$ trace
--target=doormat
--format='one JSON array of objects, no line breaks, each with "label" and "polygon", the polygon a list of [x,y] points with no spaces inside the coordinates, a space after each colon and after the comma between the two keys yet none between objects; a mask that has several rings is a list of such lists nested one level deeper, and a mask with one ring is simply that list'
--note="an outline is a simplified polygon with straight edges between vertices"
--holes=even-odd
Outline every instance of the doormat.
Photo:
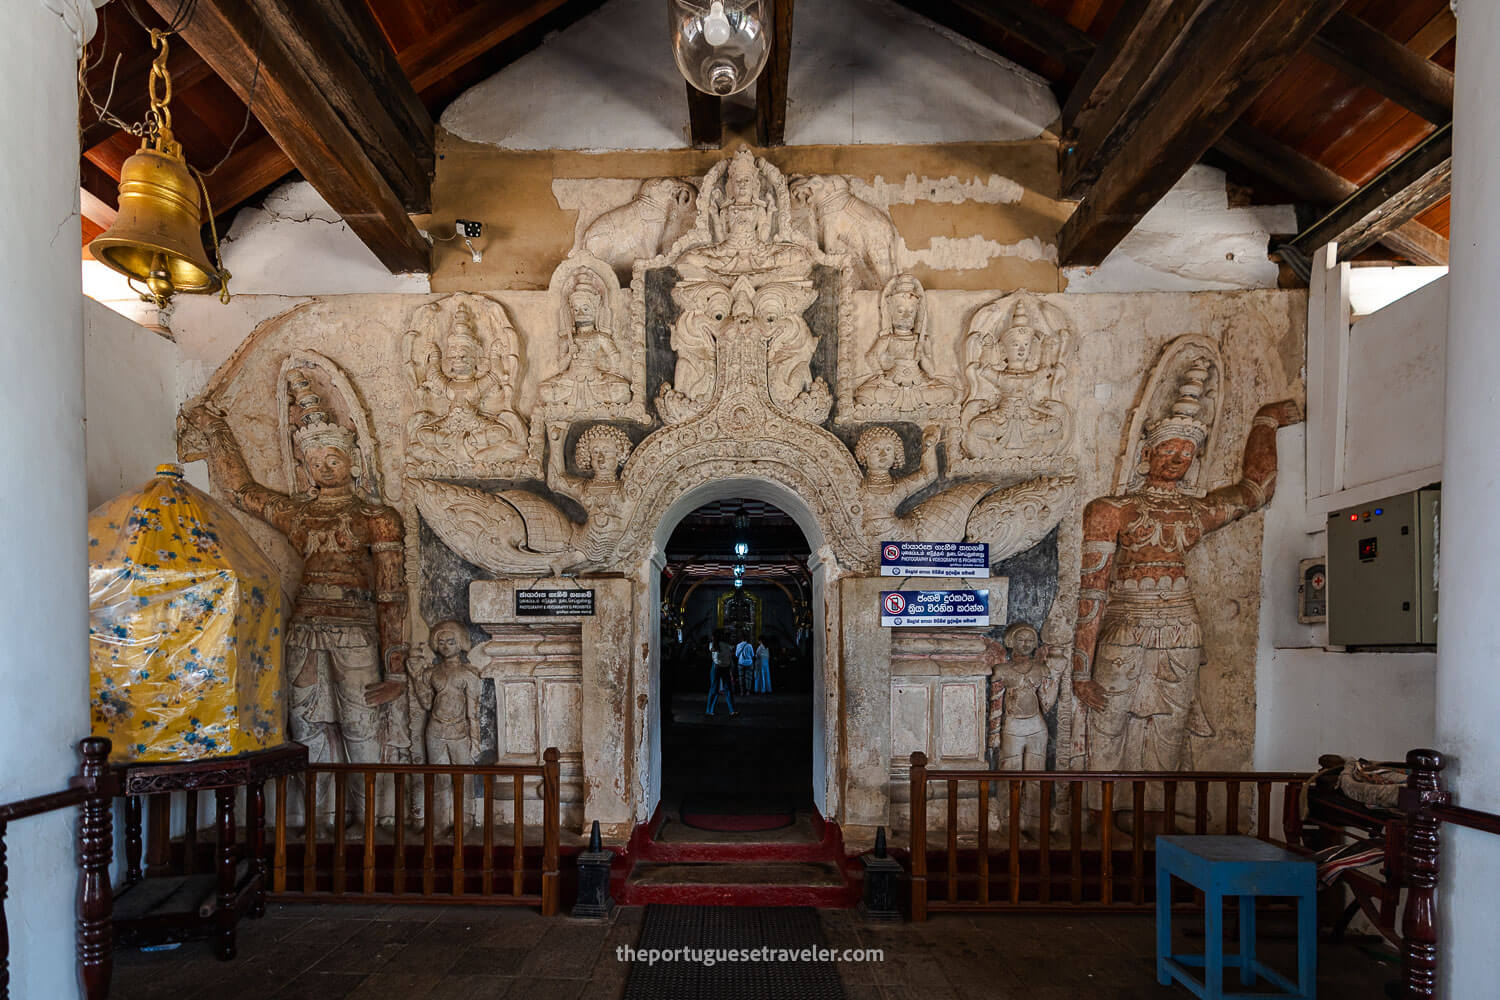
[{"label": "doormat", "polygon": [[[804,961],[791,956],[808,950],[828,948],[815,909],[808,907],[725,907],[652,905],[646,907],[642,929],[635,946],[639,957],[631,963],[623,1000],[702,997],[717,1000],[818,1000],[842,1000],[845,996],[836,966],[832,962]],[[723,957],[733,949],[750,960],[731,961]],[[645,955],[656,955],[654,963],[646,960]],[[662,960],[669,951],[673,960]]]}]

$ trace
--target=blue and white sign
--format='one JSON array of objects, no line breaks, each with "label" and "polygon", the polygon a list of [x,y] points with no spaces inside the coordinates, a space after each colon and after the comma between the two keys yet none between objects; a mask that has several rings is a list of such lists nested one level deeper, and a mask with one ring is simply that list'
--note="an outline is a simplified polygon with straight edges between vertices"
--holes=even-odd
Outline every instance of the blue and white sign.
[{"label": "blue and white sign", "polygon": [[989,589],[978,590],[886,591],[881,593],[881,625],[888,627],[982,626],[990,625],[989,606]]},{"label": "blue and white sign", "polygon": [[989,577],[988,543],[940,542],[904,542],[888,541],[881,544],[881,576],[979,578]]}]

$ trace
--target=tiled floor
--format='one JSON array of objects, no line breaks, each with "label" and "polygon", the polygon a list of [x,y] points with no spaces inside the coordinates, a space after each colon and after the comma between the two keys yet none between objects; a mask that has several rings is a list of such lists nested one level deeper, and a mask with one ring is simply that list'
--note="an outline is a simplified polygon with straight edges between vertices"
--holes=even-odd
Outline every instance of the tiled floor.
[{"label": "tiled floor", "polygon": [[[449,1000],[617,998],[621,995],[628,965],[615,959],[617,946],[635,943],[643,910],[623,907],[609,923],[582,922],[511,909],[305,905],[272,907],[266,919],[241,924],[240,955],[233,963],[217,963],[201,941],[164,953],[119,952],[116,956],[113,1000],[342,1000],[375,998]],[[1149,917],[935,915],[927,924],[865,925],[850,910],[831,910],[820,913],[830,947],[884,949],[884,961],[839,966],[850,1000],[953,1000],[974,997],[1035,1000],[1187,998],[1186,989],[1157,987],[1154,976],[1154,921]],[[1320,1000],[1377,1000],[1395,971],[1353,945],[1324,943],[1319,954]],[[1287,925],[1262,917],[1262,954],[1283,969],[1293,947]]]}]

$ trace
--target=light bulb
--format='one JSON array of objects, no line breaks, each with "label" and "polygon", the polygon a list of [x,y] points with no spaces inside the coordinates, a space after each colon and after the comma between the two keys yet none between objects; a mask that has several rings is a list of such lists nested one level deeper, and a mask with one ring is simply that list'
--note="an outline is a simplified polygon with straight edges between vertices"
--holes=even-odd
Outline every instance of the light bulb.
[{"label": "light bulb", "polygon": [[714,0],[709,13],[705,18],[703,24],[705,41],[716,47],[724,45],[731,36],[731,27],[720,0]]}]

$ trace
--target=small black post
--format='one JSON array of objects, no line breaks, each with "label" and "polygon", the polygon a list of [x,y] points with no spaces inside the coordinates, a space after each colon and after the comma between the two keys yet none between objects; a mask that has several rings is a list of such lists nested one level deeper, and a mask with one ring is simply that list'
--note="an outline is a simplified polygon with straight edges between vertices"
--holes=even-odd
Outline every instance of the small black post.
[{"label": "small black post", "polygon": [[571,913],[573,918],[594,919],[607,919],[615,906],[610,891],[610,876],[614,853],[603,848],[599,821],[595,820],[592,825],[588,850],[580,854],[577,861],[578,877],[577,899]]},{"label": "small black post", "polygon": [[883,825],[877,829],[873,852],[860,856],[864,869],[864,889],[861,901],[857,909],[862,919],[867,921],[890,922],[900,921],[902,917],[899,907],[898,885],[904,870],[898,861],[888,856],[885,831]]}]

